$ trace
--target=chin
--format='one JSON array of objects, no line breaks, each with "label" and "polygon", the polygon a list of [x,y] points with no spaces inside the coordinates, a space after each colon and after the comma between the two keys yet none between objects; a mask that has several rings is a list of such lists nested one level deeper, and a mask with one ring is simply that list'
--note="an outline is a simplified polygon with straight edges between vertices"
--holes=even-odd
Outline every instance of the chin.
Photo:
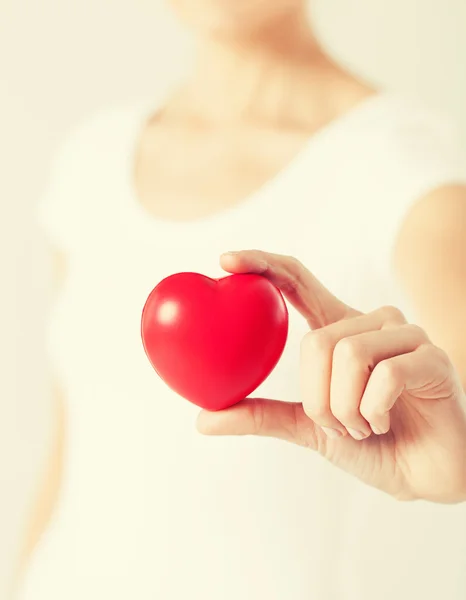
[{"label": "chin", "polygon": [[171,0],[171,4],[182,20],[192,29],[204,35],[224,37],[247,37],[267,28],[288,14],[292,14],[302,9],[305,4],[304,0]]}]

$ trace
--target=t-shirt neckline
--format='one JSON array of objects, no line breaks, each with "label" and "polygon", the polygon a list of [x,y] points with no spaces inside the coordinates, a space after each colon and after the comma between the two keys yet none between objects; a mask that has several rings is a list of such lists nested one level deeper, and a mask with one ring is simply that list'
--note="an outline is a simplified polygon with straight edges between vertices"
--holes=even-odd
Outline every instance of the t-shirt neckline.
[{"label": "t-shirt neckline", "polygon": [[[317,150],[320,145],[332,137],[336,137],[364,117],[369,115],[392,95],[383,91],[369,95],[345,113],[322,127],[312,134],[292,159],[277,173],[257,189],[240,201],[231,206],[207,215],[187,220],[181,220],[169,219],[151,214],[144,206],[138,196],[134,178],[135,170],[135,163],[142,134],[144,130],[163,105],[165,95],[161,95],[156,102],[151,102],[143,105],[142,109],[138,110],[134,128],[131,132],[131,139],[125,173],[125,185],[127,192],[125,196],[128,200],[127,212],[124,217],[128,225],[128,217],[140,231],[147,230],[151,233],[162,228],[179,232],[196,227],[217,225],[233,217],[238,217],[246,211],[253,209],[270,197],[272,191],[278,188],[296,172],[300,171],[300,167],[311,152]],[[269,207],[263,210],[270,211]]]}]

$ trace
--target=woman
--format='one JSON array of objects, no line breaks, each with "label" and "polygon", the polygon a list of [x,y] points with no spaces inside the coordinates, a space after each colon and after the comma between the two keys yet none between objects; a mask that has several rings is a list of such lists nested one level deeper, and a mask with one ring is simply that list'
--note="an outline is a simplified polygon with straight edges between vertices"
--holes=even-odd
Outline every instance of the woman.
[{"label": "woman", "polygon": [[[237,1],[173,0],[172,4],[197,36],[198,59],[189,79],[149,108],[111,111],[79,129],[65,147],[42,212],[43,223],[66,260],[67,273],[52,327],[51,353],[66,396],[65,459],[61,498],[23,587],[23,600],[102,598],[231,600],[241,598],[280,600],[374,598],[465,598],[466,507],[442,505],[463,500],[462,461],[465,429],[461,387],[450,363],[432,344],[442,347],[466,380],[466,349],[460,329],[465,322],[464,235],[466,169],[448,125],[404,99],[378,92],[337,65],[323,52],[306,21],[304,0]],[[174,272],[193,270],[216,276],[216,256],[228,248],[265,248],[297,257],[342,300],[338,303],[310,273],[278,256],[245,253],[221,259],[228,271],[258,271],[274,280],[306,318],[292,311],[289,343],[279,366],[256,394],[288,401],[300,398],[299,347],[311,327],[324,326],[325,347],[303,344],[303,406],[249,402],[219,415],[202,414],[198,427],[205,433],[265,433],[319,448],[326,456],[373,487],[364,485],[303,448],[270,440],[202,437],[193,428],[194,409],[171,393],[155,375],[143,353],[139,332],[140,311],[148,293],[161,278]],[[362,394],[371,365],[407,354],[410,362],[372,414]],[[340,340],[380,330],[382,352],[368,354],[332,381],[330,366]],[[397,449],[398,433],[416,438],[419,422],[424,425],[417,456],[395,453],[396,470],[377,449]],[[420,410],[416,368],[433,373],[422,385],[431,413]],[[404,326],[399,312],[378,310],[394,304],[427,330],[431,344],[422,331]],[[440,503],[399,503],[391,497],[431,499]],[[343,302],[368,316],[340,310]],[[335,410],[335,388],[344,404]],[[398,420],[407,406],[412,418]],[[407,389],[390,412],[403,385]]]}]

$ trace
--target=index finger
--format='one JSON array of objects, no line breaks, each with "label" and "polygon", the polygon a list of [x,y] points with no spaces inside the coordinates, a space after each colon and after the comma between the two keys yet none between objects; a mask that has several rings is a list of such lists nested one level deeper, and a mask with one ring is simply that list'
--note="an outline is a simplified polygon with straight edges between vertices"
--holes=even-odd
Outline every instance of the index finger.
[{"label": "index finger", "polygon": [[246,250],[238,252],[229,252],[221,256],[220,263],[223,269],[231,273],[254,273],[262,275],[268,279],[283,293],[286,298],[303,316],[307,321],[311,329],[317,329],[346,318],[360,314],[338,299],[299,261],[295,258],[256,250]]}]

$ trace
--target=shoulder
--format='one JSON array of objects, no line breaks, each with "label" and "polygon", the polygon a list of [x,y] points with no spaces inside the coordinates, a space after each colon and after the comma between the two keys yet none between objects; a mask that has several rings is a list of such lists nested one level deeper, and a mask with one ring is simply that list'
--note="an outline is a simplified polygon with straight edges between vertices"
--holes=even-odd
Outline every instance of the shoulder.
[{"label": "shoulder", "polygon": [[464,164],[465,156],[458,127],[454,120],[441,112],[427,106],[413,97],[388,94],[385,101],[381,103],[381,113],[374,113],[373,132],[379,136],[379,141],[385,149],[385,158],[390,157],[388,164],[392,163],[397,167],[405,165],[411,169],[418,166],[424,169],[430,166],[437,170],[441,165]]},{"label": "shoulder", "polygon": [[[365,228],[364,236],[372,252],[371,259],[380,271],[392,275],[394,254],[399,255],[400,239],[404,239],[402,255],[406,256],[406,240],[413,240],[413,228],[420,235],[421,227],[426,232],[434,226],[438,235],[440,224],[437,220],[439,213],[445,223],[444,228],[448,231],[447,219],[454,219],[454,212],[462,201],[466,179],[466,155],[458,128],[450,118],[426,106],[420,101],[401,95],[388,93],[381,96],[362,118],[351,140],[351,153],[348,161],[351,166],[353,178],[358,187],[353,202],[359,211],[360,221]],[[424,233],[424,239],[428,241],[428,234]]]},{"label": "shoulder", "polygon": [[466,184],[466,154],[458,126],[447,116],[424,106],[418,100],[396,95],[386,95],[368,115],[359,131],[358,141],[361,149],[361,156],[356,158],[361,175],[370,187],[371,194],[375,194],[380,201],[376,209],[397,221],[420,199],[429,196],[440,188]]},{"label": "shoulder", "polygon": [[405,170],[410,192],[401,202],[394,201],[397,228],[394,237],[391,255],[391,263],[405,288],[410,291],[414,289],[419,298],[425,297],[426,289],[432,297],[436,297],[430,288],[431,283],[444,288],[447,278],[464,277],[464,258],[466,254],[466,151],[457,126],[447,117],[422,109],[415,112],[404,119],[398,133],[399,141],[396,161]]},{"label": "shoulder", "polygon": [[129,107],[119,107],[97,112],[91,116],[80,120],[72,127],[55,152],[51,162],[46,196],[71,196],[76,197],[83,196],[89,188],[97,187],[101,179],[108,179],[108,174],[121,172],[121,168],[130,158],[142,122],[145,114],[144,107],[136,105]]},{"label": "shoulder", "polygon": [[466,183],[439,187],[418,200],[405,217],[394,249],[393,260],[394,273],[403,295],[419,322],[428,332],[433,342],[448,352],[450,357],[459,369],[464,369],[465,359],[464,345],[461,341],[461,331],[466,319]]},{"label": "shoulder", "polygon": [[102,111],[76,124],[65,138],[52,161],[48,183],[39,203],[38,214],[39,224],[56,247],[70,251],[84,235],[88,228],[87,223],[96,218],[98,210],[105,211],[103,200],[109,195],[106,188],[124,169],[130,159],[132,149],[139,129],[138,125],[144,117],[144,111],[138,106],[118,108]]}]

